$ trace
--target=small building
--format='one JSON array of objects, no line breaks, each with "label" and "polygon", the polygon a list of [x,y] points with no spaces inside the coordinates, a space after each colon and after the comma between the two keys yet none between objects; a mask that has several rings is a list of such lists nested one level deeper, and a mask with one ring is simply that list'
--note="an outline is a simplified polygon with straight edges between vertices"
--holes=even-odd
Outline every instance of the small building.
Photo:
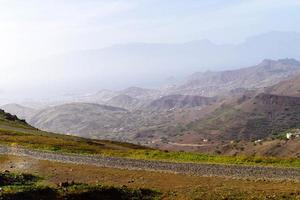
[{"label": "small building", "polygon": [[297,129],[292,132],[290,132],[286,133],[286,138],[290,140],[291,139],[297,138],[300,137],[300,129]]},{"label": "small building", "polygon": [[259,140],[255,140],[254,143],[257,144],[262,144],[263,140],[261,139],[257,139]]}]

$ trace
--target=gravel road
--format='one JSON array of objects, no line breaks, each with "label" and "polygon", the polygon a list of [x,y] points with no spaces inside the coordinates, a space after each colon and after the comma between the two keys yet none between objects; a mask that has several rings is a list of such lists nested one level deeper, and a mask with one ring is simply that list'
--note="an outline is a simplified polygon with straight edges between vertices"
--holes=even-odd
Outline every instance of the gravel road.
[{"label": "gravel road", "polygon": [[287,180],[300,181],[300,169],[266,167],[250,166],[225,165],[215,164],[206,164],[184,163],[176,163],[156,161],[127,159],[113,157],[93,156],[89,156],[70,154],[64,154],[47,152],[2,146],[0,146],[0,154],[4,154],[20,156],[24,156],[41,160],[58,161],[58,162],[91,165],[102,167],[116,168],[134,170],[147,170],[164,172],[168,172],[201,176],[215,176],[224,177],[258,179],[275,180]]}]

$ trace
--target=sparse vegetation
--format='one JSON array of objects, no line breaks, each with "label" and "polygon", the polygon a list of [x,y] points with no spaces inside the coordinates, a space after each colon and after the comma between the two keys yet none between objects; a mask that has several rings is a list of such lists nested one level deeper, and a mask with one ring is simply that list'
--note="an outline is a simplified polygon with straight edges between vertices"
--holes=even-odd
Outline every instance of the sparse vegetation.
[{"label": "sparse vegetation", "polygon": [[[185,200],[194,199],[208,200],[223,199],[287,199],[299,199],[300,195],[300,190],[299,183],[295,182],[283,181],[254,180],[248,179],[233,179],[221,177],[211,177],[189,176],[181,174],[164,173],[151,171],[129,170],[109,168],[104,168],[92,166],[71,164],[46,161],[41,160],[32,162],[31,159],[15,157],[13,156],[7,157],[8,160],[0,163],[0,169],[4,163],[15,162],[24,160],[31,163],[30,173],[37,173],[39,177],[44,177],[45,186],[38,182],[37,186],[22,187],[18,187],[20,192],[25,191],[30,191],[34,194],[38,194],[42,197],[39,191],[47,194],[48,199],[53,195],[74,194],[67,197],[78,194],[77,197],[96,187],[109,188],[115,188],[110,191],[117,191],[121,190],[130,191],[137,191],[132,193],[138,193],[149,190],[144,188],[155,188],[149,191],[158,195],[152,198],[161,199],[187,199]],[[25,193],[19,193],[24,197]],[[2,161],[3,156],[0,156],[0,160]],[[89,198],[93,200],[98,198]],[[16,190],[17,186],[12,189]],[[17,168],[12,170],[18,170]]]},{"label": "sparse vegetation", "polygon": [[72,182],[71,183],[67,182],[62,183],[55,187],[46,184],[42,184],[38,182],[39,178],[35,176],[28,174],[15,174],[8,172],[0,174],[0,184],[1,188],[0,195],[0,199],[13,200],[24,200],[41,199],[54,200],[61,199],[66,200],[70,199],[74,200],[85,199],[98,199],[98,198],[110,200],[118,199],[123,200],[131,199],[142,200],[147,200],[156,199],[160,197],[160,192],[153,190],[141,188],[135,189],[124,187],[118,187],[98,185],[80,184]]},{"label": "sparse vegetation", "polygon": [[109,151],[103,152],[103,155],[110,156],[123,157],[135,159],[155,160],[175,162],[184,162],[207,163],[223,164],[244,165],[258,165],[280,167],[300,167],[300,159],[292,158],[285,158],[267,157],[245,156],[235,156],[213,155],[209,155],[197,153],[183,152],[167,152],[155,150],[140,150],[132,151],[130,150],[125,152],[115,151]]},{"label": "sparse vegetation", "polygon": [[140,149],[148,149],[142,146],[126,143],[117,142],[101,140],[84,139],[79,137],[69,136],[58,134],[49,133],[36,130],[19,129],[15,130],[3,129],[0,128],[0,144],[12,146],[22,146],[28,148],[44,150],[63,152],[70,153],[93,154],[97,154],[109,149],[112,150],[117,150]]},{"label": "sparse vegetation", "polygon": [[29,174],[19,174],[11,173],[8,171],[7,171],[3,173],[0,173],[0,186],[3,187],[1,186],[18,185],[30,185],[38,181],[40,178],[36,176]]}]

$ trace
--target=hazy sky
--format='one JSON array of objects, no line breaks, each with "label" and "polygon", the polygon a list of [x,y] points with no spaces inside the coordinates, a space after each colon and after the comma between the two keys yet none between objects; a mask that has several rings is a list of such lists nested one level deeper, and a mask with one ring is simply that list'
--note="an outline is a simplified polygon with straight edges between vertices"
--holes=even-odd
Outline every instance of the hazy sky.
[{"label": "hazy sky", "polygon": [[289,31],[299,31],[300,9],[300,0],[294,0],[183,0],[74,0],[0,0],[0,61],[1,67],[5,65],[58,53],[80,49],[99,48],[117,43],[144,42],[181,42],[202,39],[209,39],[217,43],[232,42],[236,43],[248,36],[274,30]]},{"label": "hazy sky", "polygon": [[[7,73],[12,73],[21,68],[23,63],[45,57],[54,54],[85,49],[96,49],[120,43],[144,42],[151,43],[178,43],[203,39],[208,39],[216,43],[239,43],[247,37],[270,31],[289,31],[300,32],[300,0],[295,0],[0,0],[0,79],[4,81]],[[13,81],[17,83],[18,77],[13,77],[5,82]],[[12,64],[16,67],[11,68]]]}]

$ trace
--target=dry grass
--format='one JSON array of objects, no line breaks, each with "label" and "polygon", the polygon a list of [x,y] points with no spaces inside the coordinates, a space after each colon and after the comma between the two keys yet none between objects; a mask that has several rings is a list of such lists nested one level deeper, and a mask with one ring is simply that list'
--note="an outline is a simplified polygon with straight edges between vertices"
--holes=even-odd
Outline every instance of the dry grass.
[{"label": "dry grass", "polygon": [[[150,188],[160,190],[163,194],[163,199],[268,199],[282,199],[285,197],[288,199],[300,199],[300,183],[288,182],[276,182],[253,180],[241,180],[225,178],[211,177],[200,177],[176,174],[155,172],[114,169],[110,168],[103,168],[83,165],[65,164],[47,161],[42,161],[19,157],[0,157],[6,161],[0,163],[0,170],[8,169],[15,172],[19,172],[32,173],[42,177],[46,177],[46,184],[55,185],[61,182],[68,181],[72,181],[93,184],[97,183],[106,185],[119,186],[127,185],[130,188]],[[14,167],[12,169],[10,163],[14,163]]]},{"label": "dry grass", "polygon": [[15,146],[16,145],[32,149],[55,151],[65,153],[90,154],[100,154],[106,156],[120,157],[136,159],[169,161],[172,162],[184,162],[207,163],[230,164],[253,165],[264,165],[282,167],[300,167],[300,160],[293,158],[286,159],[280,158],[264,157],[242,156],[232,156],[208,155],[196,153],[180,152],[167,152],[151,149],[141,146],[132,144],[100,140],[85,139],[83,138],[58,134],[49,133],[36,130],[19,130],[17,131],[0,129],[0,144],[11,145]]},{"label": "dry grass", "polygon": [[102,140],[95,140],[82,138],[78,137],[59,134],[50,133],[36,130],[29,129],[18,129],[17,131],[8,129],[0,129],[0,143],[8,145],[18,145],[23,146],[29,148],[47,150],[64,152],[75,153],[80,153],[95,154],[102,153],[103,150],[118,150],[141,149],[146,149],[148,148],[137,145],[126,143],[115,142]]}]

